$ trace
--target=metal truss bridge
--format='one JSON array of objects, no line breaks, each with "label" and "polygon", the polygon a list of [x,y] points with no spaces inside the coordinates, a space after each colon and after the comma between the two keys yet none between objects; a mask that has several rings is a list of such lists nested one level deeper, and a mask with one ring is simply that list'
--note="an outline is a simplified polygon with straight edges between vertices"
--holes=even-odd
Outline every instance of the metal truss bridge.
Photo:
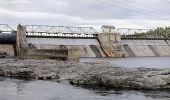
[{"label": "metal truss bridge", "polygon": [[116,33],[120,33],[122,35],[131,35],[135,34],[146,33],[146,32],[154,30],[155,29],[142,29],[128,28],[119,28],[115,30]]},{"label": "metal truss bridge", "polygon": [[77,27],[61,26],[57,26],[41,25],[24,25],[26,28],[27,33],[27,37],[96,37],[98,33],[93,27]]},{"label": "metal truss bridge", "polygon": [[[63,26],[59,26],[41,25],[23,25],[26,27],[27,37],[50,37],[56,38],[54,37],[59,37],[76,38],[97,38],[97,35],[100,34],[100,33],[96,31],[93,27],[77,27]],[[122,39],[170,39],[170,30],[163,30],[147,29],[143,29],[125,28],[117,28],[119,29],[115,29],[115,33],[120,33],[122,37]],[[16,31],[12,29],[9,25],[5,24],[0,24],[0,33],[10,33],[14,36]],[[1,38],[2,41],[4,37],[6,40],[13,38],[9,35],[11,34],[0,34]]]},{"label": "metal truss bridge", "polygon": [[0,24],[0,33],[7,32],[13,32],[14,30],[7,24]]}]

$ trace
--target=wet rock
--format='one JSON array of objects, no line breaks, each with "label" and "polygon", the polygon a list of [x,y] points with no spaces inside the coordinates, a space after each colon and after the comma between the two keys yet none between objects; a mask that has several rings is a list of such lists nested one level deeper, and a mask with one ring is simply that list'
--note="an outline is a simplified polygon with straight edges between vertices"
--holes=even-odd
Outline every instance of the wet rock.
[{"label": "wet rock", "polygon": [[[163,69],[161,70],[154,70],[154,71],[150,69],[141,70],[137,69],[132,69],[120,67],[118,68],[111,67],[107,67],[107,69],[98,67],[96,67],[95,70],[89,70],[89,72],[80,76],[74,78],[70,80],[71,85],[72,84],[81,85],[102,86],[116,88],[134,89],[170,89],[170,76],[169,71]],[[101,70],[102,69],[104,70]]]},{"label": "wet rock", "polygon": [[51,60],[25,60],[7,59],[4,59],[0,60],[0,76],[17,78],[21,78],[25,79],[29,78],[33,79],[50,80],[56,79],[59,80],[68,80],[72,84],[81,85],[109,87],[113,88],[134,89],[170,89],[170,69],[166,69],[144,68],[129,68],[121,67],[105,62],[82,63],[74,62],[59,61]]}]

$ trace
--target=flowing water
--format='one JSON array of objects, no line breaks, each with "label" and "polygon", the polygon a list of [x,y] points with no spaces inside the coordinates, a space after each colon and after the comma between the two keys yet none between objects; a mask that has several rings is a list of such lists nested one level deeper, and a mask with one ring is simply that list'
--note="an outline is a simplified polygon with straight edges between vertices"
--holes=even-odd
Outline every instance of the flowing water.
[{"label": "flowing water", "polygon": [[72,86],[65,82],[44,81],[26,81],[22,80],[10,79],[1,78],[0,83],[0,100],[170,100],[170,95],[168,91],[145,91],[119,90],[108,90],[101,88],[91,89],[73,86]]},{"label": "flowing water", "polygon": [[[80,87],[69,85],[68,81],[59,81],[61,82],[53,81],[30,81],[13,79],[5,78],[0,78],[0,100],[170,100],[170,91],[145,91],[125,90],[118,90],[99,88],[90,88]],[[144,58],[130,58],[118,59],[120,58],[114,59],[102,59],[82,58],[80,62],[98,61],[108,61],[112,63],[113,64],[118,64],[119,66],[136,67],[158,67],[156,68],[165,67],[170,67],[170,57],[152,57],[150,58],[146,57]]]},{"label": "flowing water", "polygon": [[133,68],[141,67],[154,68],[170,68],[170,57],[134,57],[130,58],[82,58],[81,57],[80,62],[95,62],[106,61],[112,63],[110,64],[115,64],[119,66],[123,66]]}]

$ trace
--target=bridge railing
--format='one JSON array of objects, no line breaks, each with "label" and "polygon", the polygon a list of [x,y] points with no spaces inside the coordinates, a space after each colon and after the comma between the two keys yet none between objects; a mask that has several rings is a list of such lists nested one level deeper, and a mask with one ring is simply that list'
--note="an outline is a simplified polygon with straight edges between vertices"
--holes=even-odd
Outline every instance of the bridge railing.
[{"label": "bridge railing", "polygon": [[26,27],[27,35],[28,36],[58,36],[77,37],[75,36],[79,37],[77,36],[81,37],[86,36],[91,36],[91,37],[95,36],[97,36],[95,35],[99,33],[92,27],[77,27],[61,26],[57,26],[41,25],[23,25]]},{"label": "bridge railing", "polygon": [[0,24],[0,33],[7,32],[13,32],[14,30],[7,24]]},{"label": "bridge railing", "polygon": [[146,32],[154,30],[155,29],[142,29],[128,28],[119,28],[116,30],[114,30],[122,35],[131,35],[135,34],[146,33]]}]

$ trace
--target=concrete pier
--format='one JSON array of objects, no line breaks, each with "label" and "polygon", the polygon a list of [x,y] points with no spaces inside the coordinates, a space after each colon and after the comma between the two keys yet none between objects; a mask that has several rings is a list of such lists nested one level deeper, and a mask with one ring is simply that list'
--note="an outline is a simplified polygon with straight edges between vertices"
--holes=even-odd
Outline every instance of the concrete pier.
[{"label": "concrete pier", "polygon": [[23,57],[21,56],[23,56],[27,53],[28,47],[26,37],[26,28],[24,26],[18,25],[17,28],[16,41],[16,52],[17,56]]},{"label": "concrete pier", "polygon": [[115,58],[118,57],[124,57],[125,53],[124,55],[124,50],[122,45],[120,43],[121,39],[121,35],[117,33],[101,33],[98,35],[98,39],[102,49],[107,56],[108,57],[114,58],[115,56]]}]

